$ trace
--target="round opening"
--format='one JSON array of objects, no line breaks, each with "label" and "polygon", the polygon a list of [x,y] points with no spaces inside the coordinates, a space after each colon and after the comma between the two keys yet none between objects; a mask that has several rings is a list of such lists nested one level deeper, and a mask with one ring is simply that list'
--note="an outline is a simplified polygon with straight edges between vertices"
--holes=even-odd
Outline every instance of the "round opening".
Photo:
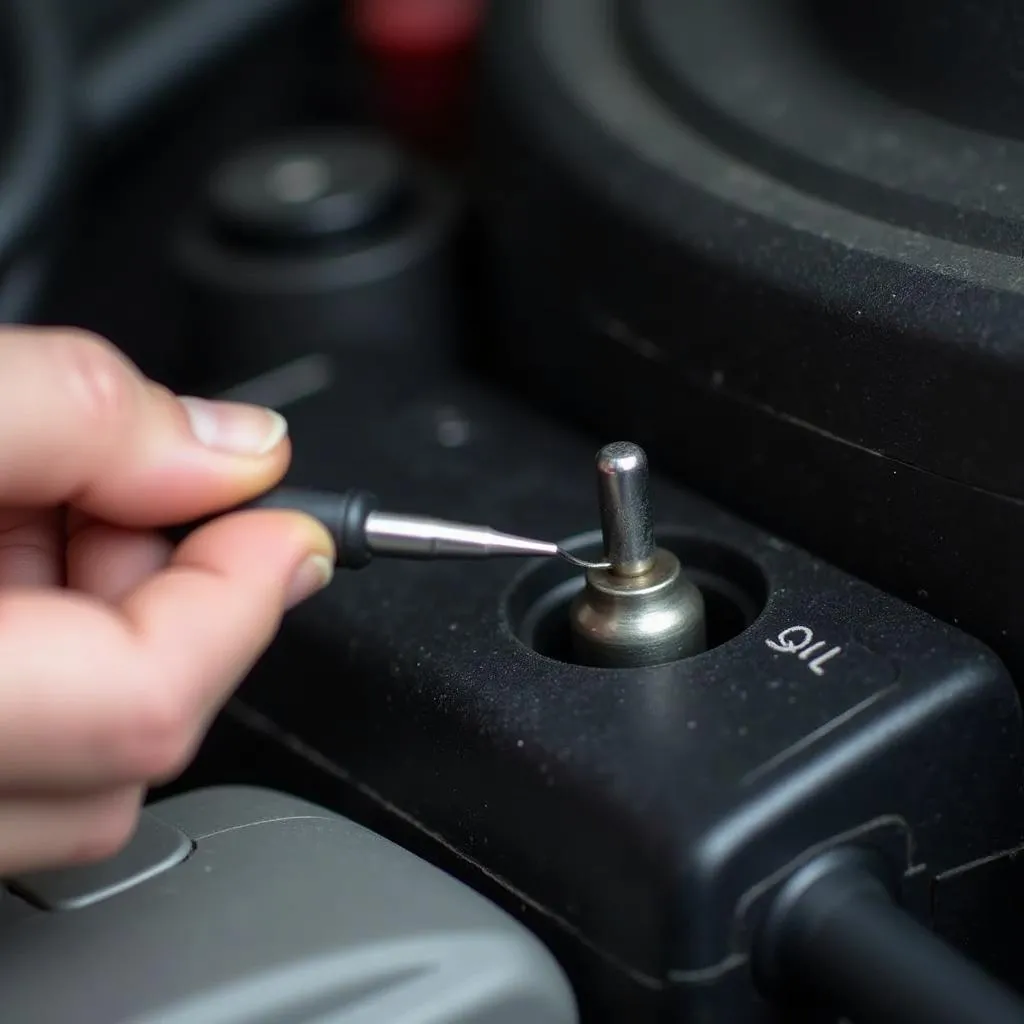
[{"label": "round opening", "polygon": [[[731,548],[683,533],[666,530],[658,532],[658,543],[678,557],[687,575],[701,590],[706,608],[707,650],[722,645],[742,633],[759,616],[767,601],[767,583],[761,570],[754,561]],[[584,584],[584,572],[560,560],[550,560],[527,571],[515,581],[505,598],[505,611],[510,628],[518,640],[541,656],[576,665],[572,649],[569,619],[569,606]],[[582,559],[598,561],[603,557],[599,532],[580,537],[562,546]]]}]

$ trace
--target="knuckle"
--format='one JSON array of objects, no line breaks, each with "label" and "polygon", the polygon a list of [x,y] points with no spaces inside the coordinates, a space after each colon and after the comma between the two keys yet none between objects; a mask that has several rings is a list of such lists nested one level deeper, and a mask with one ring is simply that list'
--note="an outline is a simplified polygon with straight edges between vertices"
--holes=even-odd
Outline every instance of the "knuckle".
[{"label": "knuckle", "polygon": [[196,743],[195,736],[190,734],[178,743],[170,744],[155,752],[150,764],[146,778],[148,783],[156,785],[168,783],[176,778],[189,767],[196,751]]},{"label": "knuckle", "polygon": [[93,863],[104,860],[117,854],[127,845],[134,833],[138,822],[140,803],[138,795],[134,791],[124,794],[119,794],[113,799],[104,802],[91,817],[77,844],[71,858],[78,863]]},{"label": "knuckle", "polygon": [[75,330],[61,333],[53,338],[52,347],[59,373],[63,376],[68,397],[87,430],[108,430],[123,420],[131,407],[134,396],[134,380],[128,364],[122,355],[108,342],[87,332]]},{"label": "knuckle", "polygon": [[126,752],[125,765],[131,778],[146,782],[171,778],[181,772],[189,763],[194,746],[197,729],[196,716],[186,700],[172,693],[157,694],[150,692],[142,694],[133,712],[122,725],[123,734],[119,746]]}]

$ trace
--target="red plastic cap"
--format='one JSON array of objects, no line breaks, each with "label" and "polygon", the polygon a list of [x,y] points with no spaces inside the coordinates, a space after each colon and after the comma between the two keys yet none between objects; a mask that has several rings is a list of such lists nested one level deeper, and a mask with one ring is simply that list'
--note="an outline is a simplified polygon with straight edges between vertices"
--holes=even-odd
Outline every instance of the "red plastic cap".
[{"label": "red plastic cap", "polygon": [[425,53],[460,48],[474,40],[482,17],[483,0],[354,0],[354,21],[359,37],[372,49],[379,52],[402,53]]},{"label": "red plastic cap", "polygon": [[469,99],[473,55],[482,22],[486,0],[351,0],[352,27],[356,38],[370,62],[374,83],[374,97],[386,125],[408,141],[433,145],[450,145],[461,131]]}]

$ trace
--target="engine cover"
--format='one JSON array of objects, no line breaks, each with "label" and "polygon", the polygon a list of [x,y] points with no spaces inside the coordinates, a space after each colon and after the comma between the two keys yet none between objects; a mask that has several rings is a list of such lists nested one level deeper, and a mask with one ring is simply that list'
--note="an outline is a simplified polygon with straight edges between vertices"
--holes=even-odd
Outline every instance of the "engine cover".
[{"label": "engine cover", "polygon": [[[962,5],[958,33],[938,32],[947,4],[896,3],[900,15],[872,22],[861,7],[758,0],[579,0],[570,4],[497,0],[485,53],[482,200],[497,309],[495,339],[477,353],[485,365],[544,401],[606,431],[634,437],[686,482],[896,593],[986,638],[1015,668],[1024,665],[1024,629],[1015,613],[1015,569],[1024,554],[1024,462],[1018,454],[1022,432],[1024,268],[1019,255],[1024,205],[1024,143],[964,123],[940,94],[923,114],[927,77],[921,72],[914,107],[886,76],[851,66],[833,40],[878,40],[879,66],[912,15],[931,26],[918,46],[945,47],[953,66],[975,67],[988,35],[967,31],[976,19],[1002,18],[1013,33],[1019,17],[1004,3]],[[963,79],[981,105],[993,90],[994,73]]]}]

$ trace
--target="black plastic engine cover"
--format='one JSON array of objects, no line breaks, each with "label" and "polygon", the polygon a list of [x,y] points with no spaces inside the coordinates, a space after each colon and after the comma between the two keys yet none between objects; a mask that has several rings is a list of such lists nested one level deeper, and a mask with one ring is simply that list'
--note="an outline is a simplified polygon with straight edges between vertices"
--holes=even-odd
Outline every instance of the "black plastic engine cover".
[{"label": "black plastic engine cover", "polygon": [[[485,58],[481,198],[493,266],[496,340],[478,346],[481,361],[540,400],[593,426],[634,436],[650,448],[666,470],[869,579],[985,638],[1017,669],[1024,666],[1024,630],[1016,613],[1017,567],[1024,558],[1024,402],[1024,277],[1020,256],[1024,227],[1024,144],[919,112],[859,78],[836,55],[821,4],[755,0],[587,0],[559,5],[536,0],[496,0]],[[958,5],[980,18],[999,3]]]},{"label": "black plastic engine cover", "polygon": [[[1018,699],[999,661],[973,640],[661,480],[653,486],[660,541],[677,551],[706,594],[713,651],[659,668],[603,670],[565,663],[558,635],[576,578],[562,562],[389,562],[381,558],[360,573],[342,573],[328,591],[290,617],[281,640],[241,693],[241,707],[263,731],[383,809],[406,843],[452,868],[528,921],[559,952],[594,1020],[777,1021],[755,992],[747,968],[748,943],[765,898],[803,857],[837,842],[862,842],[881,849],[905,878],[906,899],[927,920],[937,877],[1012,848],[1022,840]],[[584,546],[597,519],[592,460],[599,441],[572,435],[479,386],[438,371],[353,355],[337,368],[331,388],[288,409],[295,454],[291,483],[319,487],[369,486],[385,508],[442,515]],[[983,909],[944,918],[974,936],[988,927]]]}]

